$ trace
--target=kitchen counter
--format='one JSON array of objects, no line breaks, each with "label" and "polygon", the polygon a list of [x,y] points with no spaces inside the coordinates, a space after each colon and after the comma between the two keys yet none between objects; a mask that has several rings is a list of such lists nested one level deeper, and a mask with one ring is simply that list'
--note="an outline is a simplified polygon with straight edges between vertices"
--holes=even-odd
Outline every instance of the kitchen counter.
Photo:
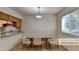
[{"label": "kitchen counter", "polygon": [[19,31],[14,31],[16,32],[10,32],[0,33],[0,38],[7,37],[19,34],[19,33],[23,33]]},{"label": "kitchen counter", "polygon": [[3,37],[0,38],[0,51],[8,51],[12,49],[16,46],[22,42],[22,37],[23,39],[22,34],[21,32],[13,34]]}]

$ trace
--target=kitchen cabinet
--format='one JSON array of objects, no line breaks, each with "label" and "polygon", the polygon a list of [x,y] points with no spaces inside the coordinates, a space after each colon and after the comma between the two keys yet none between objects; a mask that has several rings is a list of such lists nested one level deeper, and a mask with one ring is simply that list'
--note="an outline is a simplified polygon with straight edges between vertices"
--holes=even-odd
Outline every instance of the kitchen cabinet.
[{"label": "kitchen cabinet", "polygon": [[7,20],[8,20],[9,17],[10,16],[4,13],[0,12],[0,19]]},{"label": "kitchen cabinet", "polygon": [[14,35],[1,38],[0,39],[0,51],[7,51],[11,50],[15,47],[22,42],[22,33],[19,33]]},{"label": "kitchen cabinet", "polygon": [[17,28],[21,28],[21,19],[11,16],[9,16],[9,21],[16,22],[16,26]]},{"label": "kitchen cabinet", "polygon": [[21,19],[18,18],[7,14],[2,12],[0,12],[0,19],[6,21],[16,22],[16,26],[17,28],[21,28]]}]

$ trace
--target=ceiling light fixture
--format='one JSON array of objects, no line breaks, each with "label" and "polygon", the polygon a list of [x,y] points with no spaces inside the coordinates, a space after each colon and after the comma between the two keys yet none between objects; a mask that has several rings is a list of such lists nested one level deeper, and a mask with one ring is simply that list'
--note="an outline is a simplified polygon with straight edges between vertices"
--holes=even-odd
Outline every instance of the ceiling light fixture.
[{"label": "ceiling light fixture", "polygon": [[36,16],[37,19],[41,19],[42,17],[40,14],[40,7],[36,7],[38,8],[38,12]]}]

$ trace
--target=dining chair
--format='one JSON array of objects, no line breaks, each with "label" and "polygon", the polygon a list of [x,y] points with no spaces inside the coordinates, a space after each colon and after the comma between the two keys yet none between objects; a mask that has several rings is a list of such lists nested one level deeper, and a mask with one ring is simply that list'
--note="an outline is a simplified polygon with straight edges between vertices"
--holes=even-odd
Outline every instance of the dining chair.
[{"label": "dining chair", "polygon": [[30,47],[31,43],[30,39],[29,39],[25,37],[23,37],[22,45],[22,49],[25,45],[26,47]]},{"label": "dining chair", "polygon": [[41,38],[34,38],[33,41],[33,46],[40,46],[41,47],[42,46],[42,42]]}]

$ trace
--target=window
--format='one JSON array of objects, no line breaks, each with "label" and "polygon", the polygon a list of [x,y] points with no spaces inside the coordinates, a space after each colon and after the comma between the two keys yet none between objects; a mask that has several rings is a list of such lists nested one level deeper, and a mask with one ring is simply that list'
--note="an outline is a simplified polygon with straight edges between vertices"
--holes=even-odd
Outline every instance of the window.
[{"label": "window", "polygon": [[62,22],[61,27],[62,32],[70,34],[77,35],[79,36],[79,10],[76,10],[62,17],[61,24]]}]

